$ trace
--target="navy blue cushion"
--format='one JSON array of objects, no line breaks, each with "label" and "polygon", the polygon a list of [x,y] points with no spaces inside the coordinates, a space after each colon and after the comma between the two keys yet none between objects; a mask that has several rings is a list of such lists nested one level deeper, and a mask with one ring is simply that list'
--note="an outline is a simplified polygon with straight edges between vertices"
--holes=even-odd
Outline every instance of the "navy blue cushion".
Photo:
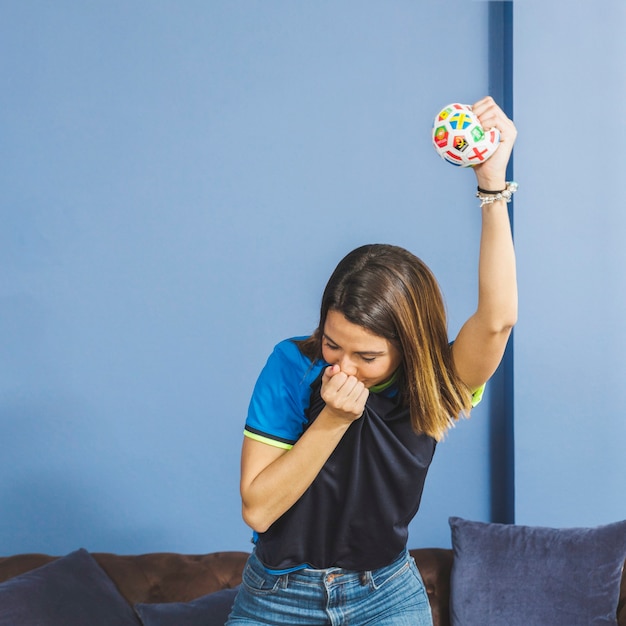
[{"label": "navy blue cushion", "polygon": [[6,581],[0,585],[0,626],[29,626],[33,625],[62,626],[140,626],[139,622],[131,607],[119,592],[112,581],[88,552],[80,549],[54,561]]},{"label": "navy blue cushion", "polygon": [[221,590],[201,597],[195,600],[185,603],[138,604],[134,607],[144,626],[224,626],[233,604],[238,588]]},{"label": "navy blue cushion", "polygon": [[452,532],[454,559],[451,577],[451,626],[473,626],[485,624],[492,626],[570,626],[615,625],[622,569],[626,556],[626,521],[590,528],[560,529],[474,522],[452,517],[449,521]]}]

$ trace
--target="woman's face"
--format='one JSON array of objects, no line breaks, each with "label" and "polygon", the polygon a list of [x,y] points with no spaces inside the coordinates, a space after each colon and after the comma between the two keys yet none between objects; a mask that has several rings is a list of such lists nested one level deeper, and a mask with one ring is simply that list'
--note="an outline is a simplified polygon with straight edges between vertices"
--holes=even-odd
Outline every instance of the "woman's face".
[{"label": "woman's face", "polygon": [[388,380],[402,362],[401,352],[388,340],[372,333],[363,327],[350,322],[339,312],[330,309],[327,315],[322,338],[322,354],[325,361],[332,365],[337,364],[344,373],[354,376],[368,388],[372,387]]}]

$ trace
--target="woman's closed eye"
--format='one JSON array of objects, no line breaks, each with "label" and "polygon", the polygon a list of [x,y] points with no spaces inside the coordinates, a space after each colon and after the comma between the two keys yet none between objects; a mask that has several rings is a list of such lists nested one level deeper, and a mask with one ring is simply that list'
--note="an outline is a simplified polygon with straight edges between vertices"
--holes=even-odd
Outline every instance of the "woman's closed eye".
[{"label": "woman's closed eye", "polygon": [[[363,362],[368,363],[372,363],[377,359],[379,355],[375,354],[369,355],[369,353],[365,353],[363,354],[358,354],[358,356]],[[337,351],[341,349],[339,346],[328,341],[324,341],[324,348],[325,348],[331,351]]]}]

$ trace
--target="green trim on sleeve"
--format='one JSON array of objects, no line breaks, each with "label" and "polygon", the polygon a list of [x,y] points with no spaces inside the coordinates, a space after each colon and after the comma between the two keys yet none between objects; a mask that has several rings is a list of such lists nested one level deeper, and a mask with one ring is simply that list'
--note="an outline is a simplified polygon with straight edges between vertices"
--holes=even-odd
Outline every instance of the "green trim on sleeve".
[{"label": "green trim on sleeve", "polygon": [[256,441],[282,449],[289,450],[293,447],[293,444],[284,443],[273,439],[256,434],[244,429],[244,436]]},{"label": "green trim on sleeve", "polygon": [[483,397],[484,391],[485,391],[486,383],[485,383],[472,392],[472,407],[474,407],[480,403]]}]

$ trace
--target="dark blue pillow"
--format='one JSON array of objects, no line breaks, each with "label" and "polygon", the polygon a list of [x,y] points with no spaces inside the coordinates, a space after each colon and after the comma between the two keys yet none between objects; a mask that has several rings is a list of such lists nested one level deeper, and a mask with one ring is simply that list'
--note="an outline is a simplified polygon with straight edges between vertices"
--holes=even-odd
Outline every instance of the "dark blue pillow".
[{"label": "dark blue pillow", "polygon": [[8,580],[0,585],[0,626],[29,626],[33,625],[62,626],[140,626],[139,622],[131,607],[117,589],[112,581],[88,552],[80,549],[45,565]]},{"label": "dark blue pillow", "polygon": [[626,521],[590,528],[559,529],[474,522],[452,516],[450,523],[454,556],[451,578],[451,626],[474,626],[481,624],[492,626],[583,626],[615,625],[622,570],[626,556]]},{"label": "dark blue pillow", "polygon": [[239,587],[226,589],[215,592],[186,603],[136,604],[135,609],[141,619],[144,626],[224,626],[232,607]]}]

